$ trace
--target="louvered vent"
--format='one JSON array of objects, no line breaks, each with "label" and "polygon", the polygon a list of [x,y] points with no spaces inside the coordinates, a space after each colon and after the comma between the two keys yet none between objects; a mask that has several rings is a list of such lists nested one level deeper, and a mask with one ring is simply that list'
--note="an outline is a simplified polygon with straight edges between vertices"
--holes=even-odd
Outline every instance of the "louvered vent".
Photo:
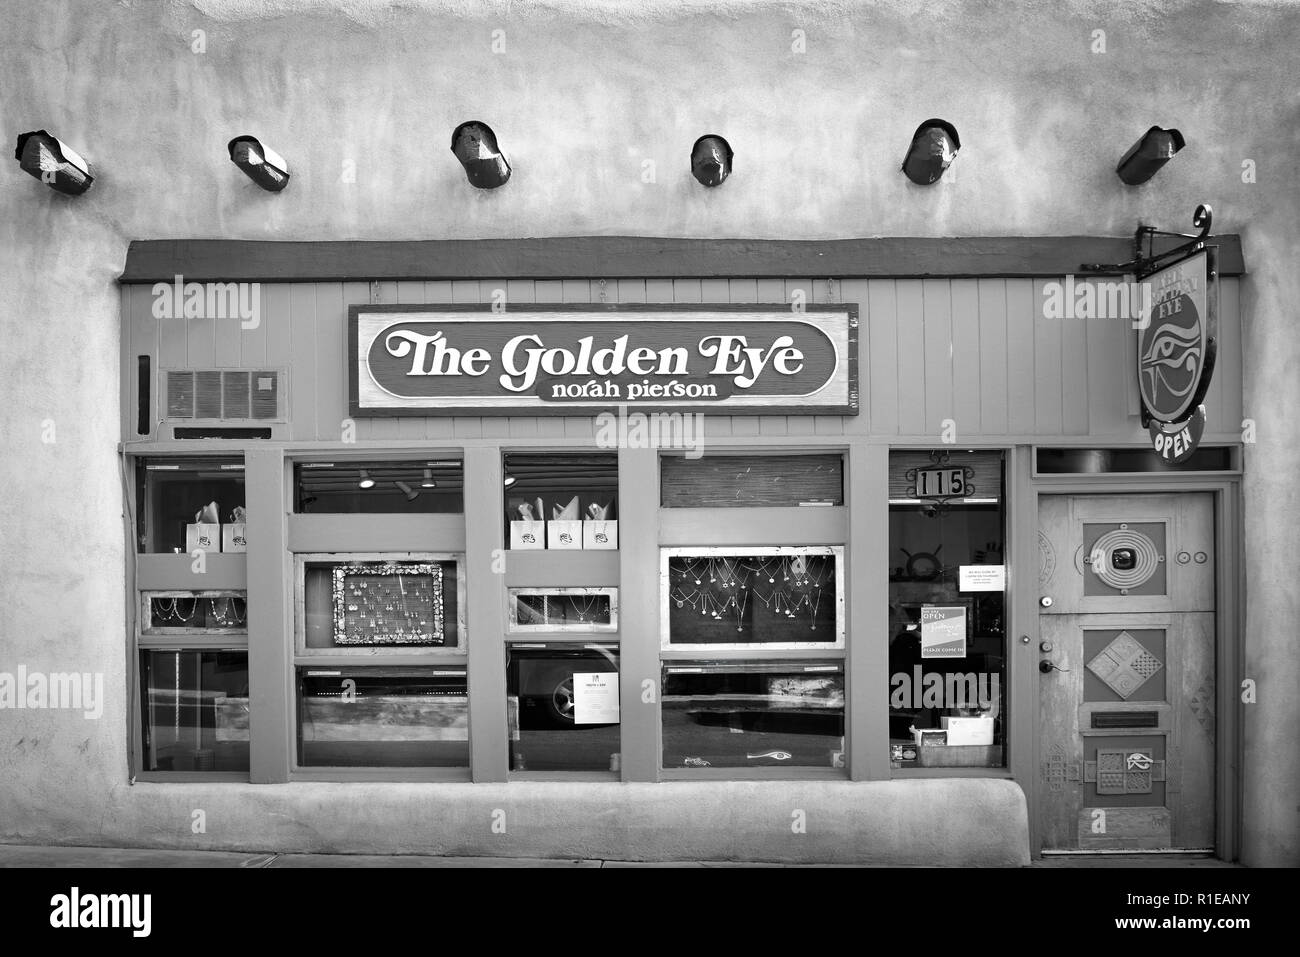
[{"label": "louvered vent", "polygon": [[280,402],[280,372],[274,371],[223,370],[201,371],[166,371],[166,396],[167,418],[230,421],[281,419]]}]

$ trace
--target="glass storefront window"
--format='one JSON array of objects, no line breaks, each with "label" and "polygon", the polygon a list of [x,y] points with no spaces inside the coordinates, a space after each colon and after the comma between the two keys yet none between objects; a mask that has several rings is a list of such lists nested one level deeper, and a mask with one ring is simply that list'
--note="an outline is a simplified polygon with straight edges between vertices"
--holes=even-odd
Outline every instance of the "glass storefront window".
[{"label": "glass storefront window", "polygon": [[242,590],[191,591],[149,591],[142,595],[141,631],[143,635],[156,636],[188,634],[246,634],[248,630],[246,592]]},{"label": "glass storefront window", "polygon": [[143,714],[143,769],[147,771],[249,771],[249,720],[248,655],[244,651],[146,650],[141,652],[141,682]]},{"label": "glass storefront window", "polygon": [[440,669],[352,667],[336,669],[298,669],[299,765],[306,767],[469,767],[467,683],[464,669]]},{"label": "glass storefront window", "polygon": [[242,514],[245,504],[244,467],[241,455],[175,458],[141,458],[136,462],[136,515],[137,547],[141,553],[186,553],[198,549],[209,552],[244,551]]},{"label": "glass storefront window", "polygon": [[375,513],[459,513],[463,511],[463,471],[461,459],[444,460],[300,462],[294,465],[295,512],[303,514]]},{"label": "glass storefront window", "polygon": [[463,648],[464,583],[459,556],[398,553],[387,555],[302,555],[302,616],[298,641],[299,654],[344,654],[406,653],[430,650],[457,651]]},{"label": "glass storefront window", "polygon": [[773,546],[742,548],[703,548],[677,547],[661,549],[661,647],[676,650],[843,648],[844,640],[842,546]]},{"label": "glass storefront window", "polygon": [[505,539],[511,549],[617,549],[618,545],[618,462],[616,453],[509,453],[504,456]]},{"label": "glass storefront window", "polygon": [[664,665],[662,713],[663,741],[663,768],[719,767],[844,767],[845,684],[842,662],[742,661],[675,661]]},{"label": "glass storefront window", "polygon": [[1005,569],[1004,547],[1006,523],[1003,459],[1001,452],[893,452],[890,459],[889,557],[889,729],[892,765],[897,768],[936,766],[1000,767],[1005,765],[1006,703]]},{"label": "glass storefront window", "polygon": [[618,628],[618,589],[611,587],[554,587],[550,588],[508,588],[508,608],[507,631],[520,633],[567,632],[615,632]]},{"label": "glass storefront window", "polygon": [[511,644],[507,649],[507,683],[510,748],[511,771],[618,771],[620,763],[619,693],[618,652],[614,645]]}]

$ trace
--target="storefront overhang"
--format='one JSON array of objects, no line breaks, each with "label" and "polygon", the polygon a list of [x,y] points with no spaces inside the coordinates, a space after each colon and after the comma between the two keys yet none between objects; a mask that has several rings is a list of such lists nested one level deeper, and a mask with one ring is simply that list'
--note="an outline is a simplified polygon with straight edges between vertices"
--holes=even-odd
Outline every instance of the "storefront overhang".
[{"label": "storefront overhang", "polygon": [[[695,239],[613,236],[459,240],[278,242],[213,239],[137,240],[130,243],[121,284],[168,282],[181,275],[187,281],[328,282],[463,279],[506,277],[539,280],[600,276],[606,278],[782,278],[792,276],[876,278],[1026,278],[1069,275],[1080,271],[1083,263],[1119,263],[1135,254],[1132,237],[986,237],[952,238],[895,237],[825,240]],[[1238,276],[1246,273],[1240,236],[1226,233],[1208,239],[1219,247],[1219,267],[1222,276]],[[1157,252],[1177,245],[1177,239],[1167,238],[1154,246]]]}]

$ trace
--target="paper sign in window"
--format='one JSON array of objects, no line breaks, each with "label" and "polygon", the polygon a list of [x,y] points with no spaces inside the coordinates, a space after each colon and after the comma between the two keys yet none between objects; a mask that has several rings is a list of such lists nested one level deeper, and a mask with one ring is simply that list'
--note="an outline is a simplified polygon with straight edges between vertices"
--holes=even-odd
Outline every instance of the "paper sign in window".
[{"label": "paper sign in window", "polygon": [[581,673],[576,671],[573,675],[574,701],[574,724],[611,724],[619,722],[619,689],[618,674],[614,672]]},{"label": "paper sign in window", "polygon": [[959,590],[964,592],[971,591],[987,591],[1000,592],[1005,590],[1005,565],[960,565],[959,570]]},{"label": "paper sign in window", "polygon": [[921,655],[922,659],[935,658],[964,658],[966,653],[967,619],[967,609],[963,606],[923,606],[921,612]]}]

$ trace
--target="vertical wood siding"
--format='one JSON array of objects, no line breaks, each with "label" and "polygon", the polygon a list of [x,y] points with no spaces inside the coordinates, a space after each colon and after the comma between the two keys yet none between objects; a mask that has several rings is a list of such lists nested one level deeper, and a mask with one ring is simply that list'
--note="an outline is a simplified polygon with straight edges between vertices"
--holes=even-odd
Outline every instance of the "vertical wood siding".
[{"label": "vertical wood siding", "polygon": [[[948,419],[956,426],[957,440],[1140,441],[1146,436],[1138,421],[1131,327],[1122,320],[1052,320],[1041,318],[1045,281],[1024,279],[900,279],[842,280],[792,278],[784,280],[724,279],[376,282],[377,301],[385,303],[490,303],[495,289],[504,290],[508,303],[790,303],[798,292],[809,302],[855,302],[860,310],[859,386],[864,408],[859,416],[710,416],[706,422],[708,437],[758,437],[819,442],[833,436],[874,436],[937,441]],[[156,320],[149,286],[123,287],[123,435],[135,440],[136,356],[150,355],[155,368],[286,368],[292,440],[338,442],[347,414],[344,333],[348,305],[371,302],[371,283],[264,284],[261,289],[261,322],[256,329],[242,329],[237,319]],[[429,441],[543,439],[586,441],[595,435],[591,417],[368,417],[354,422],[358,441],[413,440]],[[1234,439],[1242,425],[1242,361],[1239,280],[1221,281],[1218,365],[1207,398],[1207,434],[1221,441]],[[159,377],[150,395],[154,422],[166,411]]]}]

